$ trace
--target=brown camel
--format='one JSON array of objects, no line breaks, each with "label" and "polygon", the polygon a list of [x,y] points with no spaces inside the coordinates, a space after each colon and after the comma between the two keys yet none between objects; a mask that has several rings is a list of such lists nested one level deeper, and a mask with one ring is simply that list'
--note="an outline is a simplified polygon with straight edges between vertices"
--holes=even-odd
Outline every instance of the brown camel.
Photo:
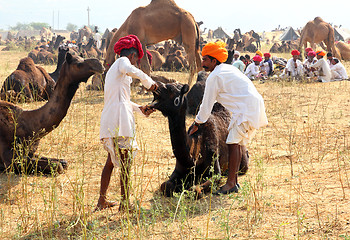
[{"label": "brown camel", "polygon": [[17,106],[8,102],[0,101],[0,169],[8,171],[12,169],[16,172],[30,173],[38,171],[46,174],[54,172],[61,173],[66,166],[66,162],[64,160],[41,157],[35,155],[40,139],[59,126],[60,123],[66,115],[73,97],[81,82],[86,82],[90,76],[96,73],[101,73],[105,70],[99,60],[95,59],[84,59],[78,56],[74,56],[67,52],[65,62],[62,67],[55,89],[50,99],[45,105],[38,109],[29,111],[24,110]]},{"label": "brown camel", "polygon": [[164,63],[165,63],[165,58],[156,50],[147,50],[151,53],[152,57],[152,61],[151,66],[153,71],[159,71]]},{"label": "brown camel", "polygon": [[[181,44],[183,44],[188,55],[188,59],[190,67],[190,73],[189,84],[191,84],[192,79],[197,70],[201,69],[201,60],[199,52],[199,29],[196,22],[191,14],[185,10],[178,7],[173,0],[152,0],[150,4],[144,7],[140,7],[134,10],[114,35],[108,48],[106,53],[106,57],[104,65],[107,70],[111,64],[115,61],[114,45],[120,38],[130,34],[138,36],[143,46],[143,50],[146,54],[146,46],[155,44],[165,40],[172,39]],[[141,59],[141,69],[150,75],[151,69],[151,68],[146,55]]]},{"label": "brown camel", "polygon": [[308,22],[304,27],[301,33],[300,41],[298,49],[301,50],[304,45],[304,49],[305,48],[307,47],[307,42],[309,42],[312,48],[316,50],[316,44],[323,44],[323,43],[327,46],[327,50],[328,52],[332,52],[334,56],[340,57],[335,50],[334,43],[335,42],[334,35],[334,30],[332,26],[321,18],[319,17],[315,17],[315,19],[311,21]]},{"label": "brown camel", "polygon": [[335,44],[335,46],[337,51],[339,51],[339,55],[340,55],[342,60],[350,60],[350,45],[340,41]]},{"label": "brown camel", "polygon": [[6,78],[1,89],[1,100],[13,101],[24,100],[24,101],[41,100],[46,100],[49,98],[53,91],[55,84],[54,80],[51,77],[41,66],[36,66],[33,60],[29,57],[21,59],[17,69]]},{"label": "brown camel", "polygon": [[78,34],[79,34],[77,42],[79,43],[83,41],[83,40],[85,36],[86,40],[89,40],[93,35],[92,31],[88,26],[84,26],[84,27],[78,30]]}]

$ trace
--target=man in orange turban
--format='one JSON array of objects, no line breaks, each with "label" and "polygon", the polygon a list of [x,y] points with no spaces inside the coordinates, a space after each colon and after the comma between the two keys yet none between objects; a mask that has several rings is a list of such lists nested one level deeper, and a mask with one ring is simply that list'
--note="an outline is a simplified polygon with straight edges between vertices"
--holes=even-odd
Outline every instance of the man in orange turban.
[{"label": "man in orange turban", "polygon": [[216,42],[210,42],[203,47],[202,52],[202,56],[208,56],[214,58],[219,62],[222,63],[226,61],[228,56],[228,52],[226,48],[226,44],[222,41],[218,41]]},{"label": "man in orange turban", "polygon": [[[209,43],[204,46],[202,53],[202,65],[205,70],[210,72],[206,82],[205,90],[200,108],[194,122],[188,131],[190,135],[194,134],[208,119],[216,101],[220,103],[231,113],[231,120],[228,129],[229,133],[226,142],[229,150],[228,157],[228,177],[225,185],[220,188],[215,194],[228,194],[234,192],[238,192],[240,187],[238,183],[238,172],[242,171],[245,172],[248,168],[248,161],[249,159],[245,145],[251,140],[256,130],[263,126],[267,125],[267,120],[263,98],[258,92],[251,80],[237,68],[231,64],[225,64],[228,54],[224,42]],[[205,187],[211,183],[209,181],[204,184]]]},{"label": "man in orange turban", "polygon": [[330,67],[326,60],[323,57],[327,54],[323,51],[316,51],[316,57],[318,61],[310,66],[312,71],[315,71],[318,76],[318,81],[321,82],[328,82],[330,81],[332,76]]}]

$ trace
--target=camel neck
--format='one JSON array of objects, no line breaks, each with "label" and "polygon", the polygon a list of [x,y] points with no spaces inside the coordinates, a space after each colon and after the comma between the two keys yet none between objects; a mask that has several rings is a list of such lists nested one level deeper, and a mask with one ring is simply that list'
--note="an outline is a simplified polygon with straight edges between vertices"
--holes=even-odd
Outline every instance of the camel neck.
[{"label": "camel neck", "polygon": [[186,117],[185,113],[181,114],[173,116],[169,116],[168,119],[171,138],[171,140],[173,152],[177,160],[176,163],[176,168],[181,171],[182,170],[187,170],[195,165],[190,156],[189,150],[188,139],[188,137],[186,131],[185,121]]},{"label": "camel neck", "polygon": [[59,126],[60,123],[66,115],[69,107],[71,103],[73,97],[79,86],[79,84],[71,84],[68,86],[66,86],[70,81],[67,79],[60,78],[57,82],[55,89],[52,95],[49,100],[45,105],[38,109],[30,111],[24,111],[21,116],[21,118],[26,119],[31,119],[31,125],[30,125],[32,129],[27,129],[33,133],[38,133],[43,136],[50,132],[55,128]]}]

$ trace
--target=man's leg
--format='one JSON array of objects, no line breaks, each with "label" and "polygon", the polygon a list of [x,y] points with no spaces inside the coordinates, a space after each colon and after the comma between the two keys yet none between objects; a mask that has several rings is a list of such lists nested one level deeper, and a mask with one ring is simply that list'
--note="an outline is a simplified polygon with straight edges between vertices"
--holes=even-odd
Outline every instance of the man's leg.
[{"label": "man's leg", "polygon": [[226,184],[222,186],[220,190],[223,192],[228,191],[236,186],[238,182],[238,172],[242,157],[241,146],[238,144],[228,144],[229,152],[229,157],[228,172],[228,176]]},{"label": "man's leg", "polygon": [[95,210],[100,210],[106,208],[112,207],[116,205],[116,203],[106,201],[106,194],[110,181],[111,176],[114,166],[111,160],[111,157],[109,153],[108,152],[108,157],[102,172],[101,176],[100,195],[98,202],[98,203]]},{"label": "man's leg", "polygon": [[131,154],[129,150],[125,149],[119,149],[119,153],[121,158],[120,181],[121,187],[121,204],[120,202],[119,210],[125,210],[129,208],[130,208],[129,193],[130,188],[129,184],[131,161],[132,157],[128,155]]}]

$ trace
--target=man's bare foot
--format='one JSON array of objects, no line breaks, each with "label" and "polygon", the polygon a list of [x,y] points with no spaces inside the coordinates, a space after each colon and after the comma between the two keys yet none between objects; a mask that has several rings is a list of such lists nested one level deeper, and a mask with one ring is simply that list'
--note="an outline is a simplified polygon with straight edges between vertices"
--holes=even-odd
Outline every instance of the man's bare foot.
[{"label": "man's bare foot", "polygon": [[113,207],[117,205],[117,202],[113,202],[105,201],[101,202],[99,201],[94,211],[94,212],[99,211],[104,209]]}]

